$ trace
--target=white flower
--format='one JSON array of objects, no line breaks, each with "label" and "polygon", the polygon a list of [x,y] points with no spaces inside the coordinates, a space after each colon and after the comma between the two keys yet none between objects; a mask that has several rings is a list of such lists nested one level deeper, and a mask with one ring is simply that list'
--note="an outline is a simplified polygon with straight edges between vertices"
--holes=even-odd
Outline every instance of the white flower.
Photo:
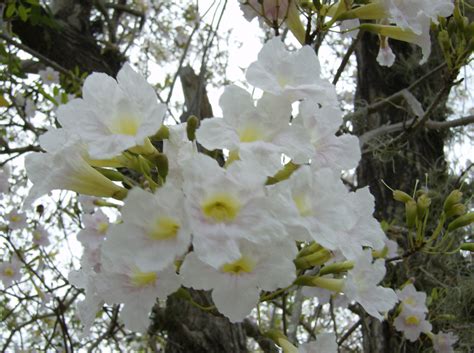
[{"label": "white flower", "polygon": [[163,117],[166,111],[166,106],[157,102],[157,98],[153,89],[144,78],[135,72],[127,63],[119,72],[117,76],[117,81],[103,73],[94,73],[87,78],[84,84],[82,99],[75,99],[58,108],[58,119],[64,128],[78,134],[88,146],[88,151],[91,157],[97,159],[107,159],[117,156],[123,151],[136,147],[139,152],[151,153],[154,149],[147,138],[158,131],[162,123]]},{"label": "white flower", "polygon": [[12,256],[11,260],[8,262],[0,262],[0,279],[3,283],[4,287],[5,288],[9,287],[14,281],[19,281],[21,278],[21,274],[20,269],[22,268],[22,264],[16,256]]},{"label": "white flower", "polygon": [[321,333],[316,336],[316,341],[312,341],[308,343],[303,344],[298,347],[298,353],[338,353],[338,346],[336,341],[336,337],[334,333]]},{"label": "white flower", "polygon": [[114,197],[123,198],[126,194],[126,190],[115,184],[89,165],[80,150],[73,144],[53,153],[33,153],[26,156],[25,161],[25,165],[28,177],[33,182],[33,186],[24,202],[24,206],[30,206],[36,199],[52,190],[59,189],[71,190],[82,194],[103,197]]},{"label": "white flower", "polygon": [[184,196],[181,190],[166,183],[153,194],[138,188],[134,188],[129,192],[122,210],[123,223],[111,228],[103,248],[103,253],[111,257],[122,256],[131,250],[138,255],[136,261],[137,265],[144,270],[161,270],[173,263],[176,258],[183,255],[187,251],[191,241],[191,231],[189,227],[187,218],[184,212]]},{"label": "white flower", "polygon": [[169,138],[163,141],[163,153],[168,157],[168,168],[167,183],[171,182],[177,185],[181,186],[183,182],[182,167],[183,163],[198,153],[196,144],[190,141],[187,136],[187,130],[186,132],[187,124],[183,123],[177,125],[169,126]]},{"label": "white flower", "polygon": [[25,227],[27,226],[27,222],[26,215],[23,213],[17,210],[11,210],[7,216],[8,224],[9,228],[13,230],[26,228]]},{"label": "white flower", "polygon": [[251,64],[247,70],[246,77],[249,83],[261,89],[274,95],[283,95],[293,101],[299,100],[305,98],[320,103],[337,102],[334,88],[331,84],[320,77],[321,73],[319,61],[312,47],[306,46],[293,53],[288,52],[285,47],[280,38],[276,37],[266,43],[258,55],[258,61]]},{"label": "white flower", "polygon": [[377,285],[384,278],[386,271],[384,259],[379,259],[372,263],[370,252],[366,252],[356,260],[353,269],[349,271],[343,290],[346,295],[352,300],[354,300],[362,306],[368,314],[380,320],[384,317],[379,313],[386,313],[397,303],[398,299],[396,294],[392,289],[379,286]]},{"label": "white flower", "polygon": [[124,304],[121,314],[121,316],[127,328],[134,331],[145,332],[150,324],[149,314],[157,298],[165,299],[170,294],[177,290],[181,284],[173,264],[162,271],[154,271],[144,270],[137,265],[136,261],[140,254],[131,251],[124,257],[110,259],[106,257],[103,260],[103,267],[101,273],[97,275],[97,279],[95,285],[97,289],[97,295],[108,303]]},{"label": "white flower", "polygon": [[48,84],[58,84],[59,82],[59,73],[50,67],[48,67],[44,70],[37,71],[43,83]]},{"label": "white flower", "polygon": [[184,285],[197,289],[212,290],[212,298],[219,312],[228,317],[231,322],[238,322],[243,320],[258,303],[260,290],[270,291],[290,285],[295,278],[295,269],[292,259],[296,254],[294,250],[295,246],[287,242],[273,246],[257,246],[247,241],[242,241],[239,245],[241,255],[239,259],[223,264],[216,269],[203,262],[193,253],[187,255],[181,268],[181,273]]},{"label": "white flower", "polygon": [[409,306],[403,305],[400,314],[396,317],[394,321],[394,325],[396,329],[404,334],[405,338],[414,343],[419,337],[421,333],[428,333],[432,330],[432,326],[425,318],[426,314],[424,311],[416,310]]},{"label": "white flower", "polygon": [[50,244],[49,235],[48,231],[42,226],[41,225],[37,225],[35,229],[32,232],[33,243],[37,245],[45,247],[49,245]]},{"label": "white flower", "polygon": [[252,164],[248,165],[242,161],[235,161],[226,169],[220,168],[216,161],[205,155],[199,154],[185,164],[183,173],[185,177],[184,189],[186,197],[186,207],[194,237],[193,242],[194,250],[200,259],[217,268],[224,263],[237,260],[241,255],[237,244],[239,240],[245,239],[258,244],[268,243],[275,240],[283,238],[286,234],[285,228],[272,212],[271,199],[265,197],[264,188],[266,177],[257,166]]},{"label": "white flower", "polygon": [[83,217],[84,228],[77,234],[77,238],[85,248],[86,247],[89,249],[96,249],[103,243],[106,234],[109,228],[110,223],[108,218],[100,209],[93,214],[85,214]]},{"label": "white flower", "polygon": [[295,241],[314,241],[331,250],[339,249],[341,244],[338,234],[344,230],[344,225],[352,216],[347,210],[345,203],[347,192],[340,180],[339,175],[327,168],[314,172],[310,166],[302,166],[293,173],[290,178],[269,188],[271,194],[277,201],[273,203],[284,208],[280,219],[288,226],[288,232]]},{"label": "white flower", "polygon": [[408,307],[411,309],[423,312],[424,313],[428,312],[428,308],[426,306],[426,293],[417,291],[416,290],[413,284],[409,283],[411,284],[406,285],[402,290],[396,290],[397,295],[403,306],[403,308]]},{"label": "white flower", "polygon": [[70,271],[68,278],[69,282],[75,286],[75,287],[85,289],[85,299],[77,303],[77,309],[78,307],[77,315],[79,319],[84,327],[81,337],[85,337],[89,335],[92,326],[96,317],[96,313],[101,309],[104,304],[104,300],[98,295],[96,286],[97,280],[97,275],[85,266],[80,271]]},{"label": "white flower", "polygon": [[291,103],[284,98],[274,96],[270,94],[264,94],[255,107],[253,100],[249,93],[241,88],[233,85],[227,86],[219,102],[223,112],[223,118],[213,118],[203,120],[200,127],[195,135],[199,143],[209,150],[222,149],[229,149],[231,154],[238,154],[239,150],[244,148],[253,154],[264,150],[268,166],[267,175],[273,175],[281,166],[281,153],[285,154],[298,164],[306,163],[314,152],[314,148],[310,143],[309,135],[303,126],[295,125],[290,125],[291,109]]},{"label": "white flower", "polygon": [[288,13],[289,0],[249,0],[244,2],[241,1],[240,6],[243,12],[246,19],[250,21],[257,15],[265,17],[268,21],[272,22],[277,20],[286,18]]},{"label": "white flower", "polygon": [[438,353],[454,353],[453,347],[452,346],[457,342],[458,338],[458,337],[451,332],[447,333],[441,332],[437,333],[439,334],[433,335],[432,339],[434,351]]},{"label": "white flower", "polygon": [[376,59],[378,63],[382,66],[391,67],[395,61],[396,57],[391,48],[388,42],[388,38],[381,38],[380,41],[380,45],[378,54]]},{"label": "white flower", "polygon": [[382,0],[389,14],[389,20],[393,22],[401,28],[410,30],[419,35],[429,31],[431,21],[438,23],[438,17],[448,17],[453,13],[454,5],[452,0],[419,0],[415,1],[407,0]]},{"label": "white flower", "polygon": [[10,169],[9,165],[3,165],[0,169],[0,195],[3,194],[5,194],[9,192],[9,183],[10,173]]},{"label": "white flower", "polygon": [[83,195],[78,196],[78,201],[80,204],[84,213],[93,213],[95,209],[98,206],[94,203],[99,199],[96,197],[89,196]]},{"label": "white flower", "polygon": [[306,130],[310,133],[311,142],[316,150],[311,160],[312,166],[317,169],[328,167],[338,172],[342,169],[350,169],[354,168],[358,165],[361,155],[358,138],[354,135],[344,134],[336,137],[336,133],[343,122],[342,113],[340,109],[336,105],[326,102],[320,107],[314,101],[303,101],[300,105],[299,110],[299,114],[295,120],[294,124],[302,124]]}]

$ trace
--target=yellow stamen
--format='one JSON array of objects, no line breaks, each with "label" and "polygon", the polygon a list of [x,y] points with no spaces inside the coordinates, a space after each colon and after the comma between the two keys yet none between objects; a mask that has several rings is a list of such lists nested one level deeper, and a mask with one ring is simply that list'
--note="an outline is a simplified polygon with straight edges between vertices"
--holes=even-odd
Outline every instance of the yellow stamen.
[{"label": "yellow stamen", "polygon": [[302,194],[300,195],[294,196],[293,199],[298,210],[301,216],[306,217],[304,216],[308,216],[312,214],[312,209],[310,201],[307,196],[307,195]]},{"label": "yellow stamen", "polygon": [[118,134],[134,136],[137,134],[138,129],[139,125],[137,120],[135,118],[131,117],[123,116],[125,117],[119,117],[121,118],[115,120],[111,128],[111,132]]},{"label": "yellow stamen", "polygon": [[151,239],[158,240],[163,240],[172,238],[176,237],[178,233],[180,228],[180,224],[173,219],[168,217],[161,217],[156,220],[153,229],[147,234]]},{"label": "yellow stamen", "polygon": [[9,277],[13,277],[15,273],[14,269],[10,267],[6,267],[8,268],[4,269],[4,275]]},{"label": "yellow stamen", "polygon": [[131,282],[133,286],[138,287],[144,287],[155,284],[157,280],[157,276],[156,272],[147,272],[135,271],[131,277]]},{"label": "yellow stamen", "polygon": [[408,325],[419,325],[420,321],[419,318],[413,315],[409,316],[408,315],[405,319],[405,323]]},{"label": "yellow stamen", "polygon": [[246,256],[242,256],[241,258],[233,262],[224,264],[221,268],[221,271],[227,273],[237,274],[239,275],[243,273],[250,273],[254,270],[256,263],[255,261],[254,261],[250,258]]},{"label": "yellow stamen", "polygon": [[205,216],[209,219],[217,223],[226,222],[234,220],[237,216],[240,210],[240,205],[238,201],[232,195],[224,193],[215,194],[204,201],[201,205],[202,211]]},{"label": "yellow stamen", "polygon": [[98,224],[97,228],[97,232],[102,235],[106,234],[107,231],[109,227],[109,224],[106,222],[102,222]]},{"label": "yellow stamen", "polygon": [[263,135],[261,131],[260,130],[254,127],[248,126],[243,129],[239,131],[239,134],[240,142],[247,143],[256,141],[261,140],[263,139]]}]

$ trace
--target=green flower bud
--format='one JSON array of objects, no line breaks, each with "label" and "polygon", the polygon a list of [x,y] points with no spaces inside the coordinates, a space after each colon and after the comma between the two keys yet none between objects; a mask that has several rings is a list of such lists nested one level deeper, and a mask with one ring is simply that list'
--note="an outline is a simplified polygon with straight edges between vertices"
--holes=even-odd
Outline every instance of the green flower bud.
[{"label": "green flower bud", "polygon": [[409,201],[412,201],[413,199],[411,196],[404,192],[400,190],[395,190],[393,193],[393,198],[397,201],[403,202],[405,203]]},{"label": "green flower bud", "polygon": [[321,265],[328,261],[332,256],[331,252],[329,250],[323,249],[321,250],[316,252],[312,254],[297,258],[293,261],[298,269],[305,269]]},{"label": "green flower bud", "polygon": [[448,213],[451,208],[456,204],[460,203],[460,202],[462,199],[462,195],[463,195],[461,191],[457,189],[455,189],[449,194],[444,203],[444,212],[447,213]]},{"label": "green flower bud", "polygon": [[431,199],[425,194],[424,194],[420,196],[417,201],[417,214],[419,219],[422,219],[425,215],[429,208],[431,204]]},{"label": "green flower bud", "polygon": [[459,216],[463,215],[466,211],[466,206],[463,204],[455,204],[450,208],[449,212],[446,213],[446,217],[448,218],[454,216]]},{"label": "green flower bud", "polygon": [[169,129],[166,125],[162,125],[156,134],[152,136],[152,140],[159,141],[170,138],[169,137]]},{"label": "green flower bud", "polygon": [[157,153],[159,154],[154,155],[152,160],[157,167],[158,171],[158,174],[162,177],[160,178],[166,179],[167,173],[168,175],[169,166],[168,159],[166,155],[162,153]]},{"label": "green flower bud", "polygon": [[328,274],[335,274],[348,271],[349,270],[353,268],[354,266],[353,262],[349,261],[344,261],[346,262],[335,263],[328,265],[324,266],[319,272],[319,276],[322,276]]},{"label": "green flower bud", "polygon": [[457,218],[448,225],[448,231],[452,231],[459,228],[469,225],[474,222],[474,212],[471,212]]},{"label": "green flower bud", "polygon": [[192,115],[187,119],[187,124],[186,128],[187,136],[190,141],[194,141],[195,139],[195,133],[197,129],[199,126],[200,121],[199,120],[196,116]]},{"label": "green flower bud", "polygon": [[473,252],[474,252],[474,243],[465,243],[461,245],[460,248],[462,250]]},{"label": "green flower bud", "polygon": [[415,226],[417,217],[417,203],[413,200],[411,200],[405,203],[406,222],[408,227],[408,228],[412,228]]}]

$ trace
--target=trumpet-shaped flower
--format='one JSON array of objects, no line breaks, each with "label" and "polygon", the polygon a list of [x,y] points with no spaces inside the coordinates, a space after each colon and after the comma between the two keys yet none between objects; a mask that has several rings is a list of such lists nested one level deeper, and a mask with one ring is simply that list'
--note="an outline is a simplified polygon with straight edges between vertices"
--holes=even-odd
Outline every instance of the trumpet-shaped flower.
[{"label": "trumpet-shaped flower", "polygon": [[315,149],[315,152],[311,160],[312,165],[315,169],[328,167],[339,172],[342,169],[351,169],[356,167],[360,159],[361,155],[358,138],[354,135],[346,134],[337,137],[336,134],[343,122],[341,110],[335,106],[327,103],[321,106],[311,101],[303,101],[300,105],[299,110],[299,114],[294,124],[302,124],[305,130],[309,131],[311,142]]},{"label": "trumpet-shaped flower", "polygon": [[403,308],[408,307],[414,310],[420,311],[424,313],[428,312],[428,308],[426,306],[426,293],[424,292],[416,291],[416,290],[413,284],[408,284],[401,290],[396,291],[398,297],[400,301],[403,306]]},{"label": "trumpet-shaped flower", "polygon": [[21,278],[21,274],[20,269],[22,268],[22,264],[16,256],[12,256],[11,260],[8,262],[0,262],[0,279],[3,283],[4,287],[5,288],[9,287],[15,281],[19,281]]},{"label": "trumpet-shaped flower", "polygon": [[380,320],[384,317],[379,313],[387,313],[398,301],[397,294],[391,289],[377,285],[384,278],[386,271],[384,260],[380,259],[373,262],[369,251],[365,251],[365,253],[356,260],[353,269],[349,271],[343,290],[349,299],[356,301],[363,307],[368,314]]},{"label": "trumpet-shaped flower", "polygon": [[[280,159],[283,152],[296,163],[306,163],[314,152],[314,148],[309,142],[309,135],[303,126],[290,125],[291,103],[283,98],[274,96],[266,93],[258,102],[256,108],[250,94],[237,86],[227,86],[219,101],[223,112],[223,119],[219,118],[205,119],[197,131],[196,136],[199,143],[209,150],[220,149],[227,149],[234,153],[238,153],[239,149],[247,149],[257,155],[259,150],[265,151],[266,158],[270,165],[267,173],[274,174],[281,166]],[[276,159],[278,163],[276,171],[274,168]]]},{"label": "trumpet-shaped flower", "polygon": [[49,232],[41,225],[37,225],[35,229],[32,232],[33,243],[37,245],[42,246],[44,247],[49,245],[50,243],[49,236]]},{"label": "trumpet-shaped flower", "polygon": [[428,333],[432,330],[432,326],[425,318],[426,314],[424,311],[416,310],[409,306],[403,306],[403,308],[399,315],[394,319],[394,325],[396,329],[404,334],[405,338],[414,343],[419,337],[421,333]]},{"label": "trumpet-shaped flower", "polygon": [[77,234],[77,238],[85,248],[86,247],[89,249],[97,249],[103,242],[110,225],[108,217],[100,210],[99,210],[93,214],[85,214],[83,217],[84,228]]},{"label": "trumpet-shaped flower", "polygon": [[150,153],[154,150],[147,138],[156,133],[162,124],[163,117],[166,111],[166,106],[157,102],[157,98],[153,89],[142,76],[135,72],[127,63],[119,72],[117,76],[117,81],[108,75],[101,73],[94,73],[85,80],[82,99],[75,99],[57,109],[58,120],[64,128],[78,134],[88,146],[89,155],[95,159],[107,159],[115,157],[128,149],[136,148],[135,151]]},{"label": "trumpet-shaped flower", "polygon": [[191,232],[184,211],[184,196],[181,190],[166,183],[153,194],[138,188],[132,189],[126,199],[122,212],[123,223],[111,228],[106,242],[103,248],[103,253],[109,254],[110,257],[123,256],[132,250],[137,254],[136,263],[142,270],[161,270],[173,263],[176,258],[183,255],[187,251],[191,241]]},{"label": "trumpet-shaped flower", "polygon": [[447,333],[441,332],[437,333],[439,334],[433,335],[432,339],[434,351],[437,353],[454,353],[453,345],[457,342],[458,338],[458,337],[451,332]]},{"label": "trumpet-shaped flower", "polygon": [[220,267],[224,263],[235,261],[241,257],[237,242],[244,238],[256,244],[268,243],[283,238],[286,234],[285,228],[276,215],[272,211],[271,199],[265,196],[264,187],[266,177],[256,165],[239,161],[234,162],[226,169],[220,168],[216,161],[201,154],[188,161],[184,168],[184,174],[185,178],[184,189],[186,196],[186,208],[193,232],[193,242],[194,250],[200,259],[216,268]]},{"label": "trumpet-shaped flower", "polygon": [[64,189],[74,191],[82,194],[103,197],[107,197],[124,198],[127,190],[115,184],[89,165],[75,145],[70,145],[63,148],[55,153],[33,153],[26,156],[25,165],[29,179],[33,182],[33,186],[24,202],[24,206],[29,206],[39,197],[55,189]]},{"label": "trumpet-shaped flower", "polygon": [[293,101],[304,99],[312,100],[318,103],[337,102],[334,87],[327,81],[321,79],[321,73],[319,61],[312,47],[306,46],[293,53],[288,52],[285,47],[280,38],[276,37],[266,43],[258,55],[258,60],[250,65],[247,70],[246,77],[248,82],[266,92],[279,96],[284,96]]},{"label": "trumpet-shaped flower", "polygon": [[150,324],[149,314],[157,298],[165,298],[179,288],[181,284],[180,278],[176,275],[174,264],[160,271],[140,268],[136,261],[140,254],[130,250],[126,256],[109,258],[105,255],[103,261],[103,267],[101,273],[97,275],[97,280],[95,284],[98,297],[103,298],[108,304],[125,304],[120,315],[127,328],[134,331],[145,332]]},{"label": "trumpet-shaped flower", "polygon": [[389,14],[389,20],[404,29],[410,30],[419,35],[425,32],[429,32],[431,21],[438,23],[438,17],[448,17],[453,13],[454,5],[452,0],[419,0],[415,1],[407,0],[382,0],[385,7]]},{"label": "trumpet-shaped flower", "polygon": [[241,257],[236,260],[222,264],[217,268],[212,267],[200,260],[196,253],[192,253],[187,255],[181,268],[181,273],[184,285],[196,289],[212,290],[212,298],[219,312],[228,317],[231,322],[241,322],[259,302],[259,294],[261,290],[271,291],[290,285],[295,278],[295,268],[291,259],[296,255],[295,246],[289,243],[277,243],[273,246],[258,247],[247,241],[242,241],[239,245]]},{"label": "trumpet-shaped flower", "polygon": [[[344,230],[344,223],[349,221],[353,222],[344,201],[347,193],[338,175],[328,168],[315,171],[309,166],[301,166],[290,178],[273,186],[269,189],[272,196],[281,200],[274,203],[278,205],[284,205],[285,211],[280,218],[288,228],[288,233],[297,241],[314,241],[331,250],[339,249],[341,241],[337,234]],[[344,222],[341,221],[344,217]]]},{"label": "trumpet-shaped flower", "polygon": [[13,230],[26,228],[25,227],[27,226],[27,221],[26,216],[24,213],[17,210],[12,210],[7,216],[8,223],[8,227]]}]

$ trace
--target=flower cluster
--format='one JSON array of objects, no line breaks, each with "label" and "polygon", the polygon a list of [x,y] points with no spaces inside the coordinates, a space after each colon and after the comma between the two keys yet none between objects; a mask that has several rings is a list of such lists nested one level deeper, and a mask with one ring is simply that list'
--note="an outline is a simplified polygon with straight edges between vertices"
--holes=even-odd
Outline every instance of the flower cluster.
[{"label": "flower cluster", "polygon": [[[217,310],[234,322],[242,321],[259,302],[271,297],[274,291],[297,285],[313,286],[341,294],[361,304],[370,314],[379,319],[399,301],[394,291],[378,285],[385,275],[384,260],[373,261],[372,250],[380,252],[388,240],[373,216],[374,200],[366,187],[350,193],[340,179],[341,170],[356,167],[360,157],[358,139],[351,135],[335,136],[343,120],[333,86],[321,78],[319,63],[314,51],[308,46],[290,54],[278,37],[266,43],[255,62],[247,69],[247,81],[262,92],[257,99],[239,86],[227,86],[220,100],[223,116],[203,120],[196,131],[191,123],[171,126],[162,125],[166,107],[158,102],[152,87],[126,64],[115,79],[95,72],[85,80],[83,98],[73,100],[56,111],[63,128],[47,132],[40,141],[47,153],[28,155],[25,166],[33,183],[26,205],[53,189],[69,189],[81,194],[125,200],[120,206],[121,222],[112,224],[101,210],[83,216],[84,227],[77,236],[85,249],[80,270],[70,274],[71,282],[86,290],[86,300],[80,304],[81,319],[86,326],[92,325],[95,314],[103,304],[123,304],[121,317],[130,330],[145,331],[149,325],[149,314],[157,298],[164,299],[182,286],[210,291]],[[321,273],[309,275],[304,271],[321,267]],[[84,208],[91,212],[100,202],[95,201]]]}]

